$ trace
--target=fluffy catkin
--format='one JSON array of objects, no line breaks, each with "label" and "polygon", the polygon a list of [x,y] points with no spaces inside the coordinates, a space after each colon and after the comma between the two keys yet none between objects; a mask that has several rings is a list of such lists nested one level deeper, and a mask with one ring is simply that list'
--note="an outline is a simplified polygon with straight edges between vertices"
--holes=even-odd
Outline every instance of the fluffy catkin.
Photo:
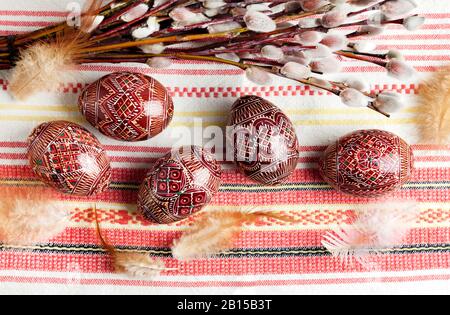
[{"label": "fluffy catkin", "polygon": [[162,260],[156,258],[152,258],[149,254],[139,253],[129,253],[115,252],[114,257],[115,270],[120,273],[124,273],[132,277],[151,278],[159,275],[163,271],[168,270]]},{"label": "fluffy catkin", "polygon": [[7,244],[16,245],[30,245],[47,242],[52,238],[64,231],[69,222],[69,213],[64,203],[52,201],[47,199],[48,194],[45,189],[37,188],[23,189],[2,187],[0,191],[0,241]]},{"label": "fluffy catkin", "polygon": [[55,91],[64,83],[70,80],[74,76],[69,72],[74,69],[77,63],[76,56],[79,50],[84,47],[88,32],[94,31],[93,25],[97,12],[101,6],[102,0],[89,0],[85,5],[86,10],[81,17],[79,28],[77,29],[68,26],[62,31],[57,34],[54,38],[40,41],[33,44],[20,52],[19,58],[10,76],[10,90],[13,96],[19,100],[24,100],[35,93],[44,92]]},{"label": "fluffy catkin", "polygon": [[179,260],[187,260],[204,258],[208,258],[219,253],[230,249],[243,228],[244,224],[252,224],[265,217],[288,222],[294,222],[293,218],[278,212],[256,211],[219,211],[209,212],[205,211],[188,230],[183,234],[181,238],[175,241],[172,249],[172,253],[175,258]]},{"label": "fluffy catkin", "polygon": [[421,142],[428,144],[434,144],[445,145],[449,143],[450,129],[450,66],[442,69],[436,73],[428,80],[423,82],[419,90],[419,111],[418,115],[420,125],[419,129],[421,133]]},{"label": "fluffy catkin", "polygon": [[20,58],[12,72],[10,80],[10,90],[13,96],[19,100],[24,100],[35,93],[53,91],[57,90],[59,86],[69,79],[68,72],[74,65],[73,57],[74,53],[72,46],[58,42],[46,42],[42,41],[32,45],[26,49],[21,51]]},{"label": "fluffy catkin", "polygon": [[152,278],[158,276],[163,271],[169,271],[177,269],[166,268],[165,263],[160,259],[151,257],[149,254],[136,252],[120,252],[107,242],[101,232],[97,209],[94,206],[94,215],[96,223],[96,229],[98,237],[102,245],[110,254],[113,260],[114,268],[116,272],[126,274],[131,277],[148,278]]}]

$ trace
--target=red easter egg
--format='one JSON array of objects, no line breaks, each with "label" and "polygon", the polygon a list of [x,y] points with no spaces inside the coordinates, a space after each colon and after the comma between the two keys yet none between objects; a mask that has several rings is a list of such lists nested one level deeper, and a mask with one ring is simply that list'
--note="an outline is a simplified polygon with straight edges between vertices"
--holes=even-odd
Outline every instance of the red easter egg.
[{"label": "red easter egg", "polygon": [[76,124],[64,121],[55,121],[44,123],[37,127],[28,138],[28,150],[27,154],[31,168],[36,175],[45,183],[63,193],[81,196],[91,196],[104,191],[109,187],[111,176],[111,170],[110,161],[104,149],[96,137],[87,130]]},{"label": "red easter egg", "polygon": [[267,185],[275,185],[285,182],[288,178],[295,170],[298,163],[299,155],[299,144],[295,129],[291,121],[280,109],[270,102],[262,98],[255,96],[245,96],[236,101],[231,110],[231,115],[229,119],[228,126],[232,127],[231,134],[229,129],[228,134],[229,141],[233,146],[235,163],[243,173],[254,181]]},{"label": "red easter egg", "polygon": [[79,99],[79,108],[81,112],[90,123],[105,135],[118,140],[129,141],[143,141],[154,137],[161,133],[170,123],[173,117],[174,107],[172,99],[163,85],[151,77],[137,73],[124,72],[111,74],[102,78],[85,88]]},{"label": "red easter egg", "polygon": [[326,181],[337,190],[344,193],[360,197],[366,197],[370,198],[383,196],[399,188],[410,180],[414,167],[414,160],[411,147],[402,139],[394,134],[386,131],[376,130],[360,130],[352,133],[340,139],[326,150],[324,155],[319,164],[321,174]]},{"label": "red easter egg", "polygon": [[158,161],[149,173],[140,188],[138,199],[138,208],[140,213],[147,219],[153,222],[163,224],[167,224],[182,220],[199,211],[207,205],[218,191],[220,185],[221,169],[220,165],[211,154],[199,147],[195,146],[187,146],[172,151]]}]

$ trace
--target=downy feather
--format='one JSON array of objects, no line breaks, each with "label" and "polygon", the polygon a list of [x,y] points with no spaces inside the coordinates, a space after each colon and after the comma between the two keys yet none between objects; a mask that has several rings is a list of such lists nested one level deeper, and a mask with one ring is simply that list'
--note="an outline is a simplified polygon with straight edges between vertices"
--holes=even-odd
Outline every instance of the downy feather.
[{"label": "downy feather", "polygon": [[418,116],[419,124],[419,128],[421,135],[421,142],[428,144],[434,144],[445,145],[449,144],[450,130],[450,67],[445,67],[435,74],[428,80],[422,83],[419,92],[419,111]]},{"label": "downy feather", "polygon": [[350,264],[355,260],[368,269],[373,269],[376,265],[376,256],[382,254],[385,250],[394,246],[399,246],[414,224],[419,214],[416,204],[411,202],[397,202],[393,201],[382,204],[370,205],[365,205],[364,208],[357,211],[357,218],[353,224],[340,226],[337,227],[325,235],[322,244],[332,255],[339,258],[346,265]]},{"label": "downy feather", "polygon": [[252,224],[263,218],[269,218],[286,222],[295,222],[293,218],[280,212],[260,211],[256,210],[250,211],[224,211],[211,212],[205,211],[183,235],[180,239],[176,240],[172,249],[173,256],[177,259],[182,260],[187,260],[211,257],[232,248],[236,239],[242,231],[244,224]]},{"label": "downy feather", "polygon": [[119,251],[111,245],[110,245],[102,234],[99,221],[97,208],[94,205],[94,215],[96,226],[97,235],[102,245],[110,254],[112,258],[115,271],[119,273],[125,274],[131,277],[143,278],[147,278],[151,279],[159,275],[163,271],[171,271],[178,270],[175,268],[166,268],[164,261],[158,258],[152,258],[148,253],[132,252],[123,252]]},{"label": "downy feather", "polygon": [[76,29],[67,25],[63,30],[49,39],[38,41],[20,52],[19,58],[10,76],[10,89],[13,96],[20,100],[24,100],[35,93],[56,91],[60,86],[72,78],[71,70],[74,70],[77,63],[77,55],[78,51],[86,46],[86,40],[89,35],[88,31],[93,31],[92,24],[94,23],[96,15],[102,3],[100,0],[90,0],[86,5],[87,10],[81,15],[80,27]]},{"label": "downy feather", "polygon": [[43,188],[33,187],[29,189],[17,188],[9,188],[3,187],[0,191],[0,242],[12,245],[31,245],[48,242],[50,239],[64,231],[69,222],[69,212],[66,205],[61,202],[53,201],[48,199],[48,193]]}]

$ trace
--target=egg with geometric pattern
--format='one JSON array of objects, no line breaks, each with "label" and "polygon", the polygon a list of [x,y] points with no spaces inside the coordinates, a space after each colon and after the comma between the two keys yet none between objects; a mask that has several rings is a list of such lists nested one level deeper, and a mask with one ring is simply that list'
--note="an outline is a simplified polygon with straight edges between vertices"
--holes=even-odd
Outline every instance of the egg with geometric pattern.
[{"label": "egg with geometric pattern", "polygon": [[193,214],[202,210],[205,206],[209,204],[214,195],[218,192],[221,180],[221,167],[212,154],[200,147],[196,146],[185,146],[171,151],[158,161],[149,172],[141,186],[138,196],[138,209],[144,218],[154,223],[163,224],[167,224],[179,221],[187,218]]},{"label": "egg with geometric pattern", "polygon": [[94,135],[84,128],[74,123],[63,121],[55,121],[42,124],[35,128],[28,139],[28,146],[27,155],[31,168],[35,174],[41,181],[63,193],[78,196],[92,196],[100,193],[104,191],[109,187],[111,179],[111,169],[110,160],[101,144]]},{"label": "egg with geometric pattern", "polygon": [[327,148],[319,163],[319,169],[322,176],[330,185],[340,192],[358,197],[371,198],[384,196],[398,189],[410,180],[414,169],[414,159],[412,150],[409,144],[398,136],[390,132],[379,130],[361,130],[349,134],[341,138]]},{"label": "egg with geometric pattern", "polygon": [[238,99],[232,107],[228,123],[229,130],[227,131],[228,143],[233,146],[234,160],[241,172],[252,180],[265,185],[276,185],[287,181],[296,169],[299,158],[299,143],[295,128],[288,116],[280,109],[269,101],[257,96],[245,96]]},{"label": "egg with geometric pattern", "polygon": [[156,136],[166,129],[172,120],[174,109],[173,101],[166,88],[159,82],[153,78],[140,73],[121,72],[109,74],[86,87],[81,94],[78,102],[80,111],[89,123],[105,135],[117,140],[133,142],[147,140]]}]

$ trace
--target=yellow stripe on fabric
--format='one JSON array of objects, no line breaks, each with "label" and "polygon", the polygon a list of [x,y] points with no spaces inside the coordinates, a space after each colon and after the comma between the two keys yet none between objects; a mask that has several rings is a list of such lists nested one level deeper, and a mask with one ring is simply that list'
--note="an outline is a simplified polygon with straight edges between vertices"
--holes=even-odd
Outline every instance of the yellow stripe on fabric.
[{"label": "yellow stripe on fabric", "polygon": [[64,119],[64,120],[76,123],[81,123],[86,122],[81,115],[79,118],[72,117],[50,116],[17,116],[19,115],[3,116],[4,115],[0,116],[0,121],[24,121],[43,122],[52,121],[60,119]]},{"label": "yellow stripe on fabric", "polygon": [[[375,206],[348,204],[334,204],[324,205],[308,204],[288,205],[256,206],[249,204],[250,205],[234,206],[210,205],[203,211],[209,213],[225,211],[253,211],[257,210],[263,212],[274,212],[279,211],[290,215],[297,223],[289,223],[266,221],[264,225],[247,225],[243,228],[245,231],[260,232],[264,231],[273,232],[305,231],[316,230],[327,230],[338,225],[344,225],[354,216],[346,211],[353,210],[355,211],[368,208],[375,208]],[[443,203],[434,205],[427,203],[419,204],[420,216],[415,223],[410,226],[413,228],[450,228],[450,203]],[[114,229],[119,227],[126,230],[138,230],[167,232],[172,231],[182,231],[189,227],[190,221],[182,222],[176,226],[157,225],[147,226],[143,226],[139,223],[129,224],[125,225],[116,223],[113,211],[107,215],[108,219],[102,222],[102,227],[107,228]],[[70,226],[79,227],[92,228],[91,216],[87,213],[85,208],[93,207],[93,203],[86,202],[84,208],[78,203],[77,205],[78,210],[73,214],[82,214],[77,216],[78,222],[72,222]],[[96,204],[98,209],[102,211],[119,210],[127,210],[136,215],[136,204],[131,204],[120,207],[119,204],[111,204],[100,202]],[[117,217],[122,217],[119,213]],[[137,222],[135,218],[131,220]],[[72,201],[71,203],[76,204],[76,202]],[[197,216],[202,214],[198,214],[193,217]]]},{"label": "yellow stripe on fabric", "polygon": [[[364,114],[375,115],[379,115],[366,108],[349,108],[345,107],[343,108],[314,108],[296,109],[292,109],[284,110],[285,113],[289,115],[360,115]],[[203,116],[214,117],[227,117],[229,113],[228,111],[192,111],[190,112],[177,112],[176,116],[177,115],[183,117]],[[416,113],[420,110],[417,108],[409,108],[395,114],[409,114]]]},{"label": "yellow stripe on fabric", "polygon": [[[332,187],[326,184],[283,184],[285,185],[272,186],[268,187],[255,185],[255,186],[234,185],[230,186],[224,185],[220,187],[220,191],[234,191],[238,190],[251,192],[254,191],[256,192],[261,190],[268,191],[279,191],[293,189],[331,189]],[[408,183],[402,186],[402,187],[406,189],[411,188],[425,188],[429,187],[438,188],[450,188],[450,183],[429,183],[426,182],[422,183]],[[27,185],[29,186],[34,185],[44,186],[41,182],[37,180],[0,180],[0,184],[7,185],[20,185],[24,186]],[[138,189],[140,185],[136,184],[116,183],[112,183],[110,186],[111,188]]]},{"label": "yellow stripe on fabric", "polygon": [[292,189],[313,189],[330,188],[332,187],[327,185],[311,184],[294,184],[290,185],[280,185],[268,187],[262,186],[242,186],[238,185],[228,186],[222,186],[219,188],[223,191],[233,191],[237,190],[250,191],[260,191],[258,190],[276,191]]},{"label": "yellow stripe on fabric", "polygon": [[446,251],[450,250],[450,246],[436,246],[434,247],[428,246],[420,248],[421,247],[419,247],[392,249],[385,249],[380,251],[386,253],[395,252],[407,252],[426,251]]},{"label": "yellow stripe on fabric", "polygon": [[[376,125],[397,125],[414,124],[419,122],[419,120],[415,118],[403,118],[399,119],[341,119],[319,120],[312,119],[300,120],[293,120],[294,125],[313,126],[346,125],[353,126]],[[0,121],[30,121],[41,122],[52,121],[58,119],[62,119],[62,117],[56,116],[21,116],[15,115],[13,116],[1,116]],[[171,128],[178,127],[190,127],[188,128],[200,127],[199,122],[172,122],[170,125]],[[85,123],[85,120],[81,117],[64,117],[65,120],[76,123]],[[204,122],[200,125],[203,127],[216,126],[225,126],[225,122],[221,123]]]},{"label": "yellow stripe on fabric", "polygon": [[45,111],[66,112],[77,112],[79,111],[77,107],[76,106],[68,105],[57,105],[53,106],[49,105],[21,105],[11,104],[8,104],[4,105],[0,105],[0,110],[27,110],[35,112],[40,111]]},{"label": "yellow stripe on fabric", "polygon": [[[344,107],[342,108],[316,108],[294,109],[289,109],[284,111],[285,113],[293,115],[319,115],[340,114],[344,115],[361,114],[368,114],[366,113],[377,115],[368,109],[364,108],[352,108]],[[73,105],[26,105],[4,104],[0,104],[0,110],[27,110],[35,112],[38,111],[71,112],[79,112],[78,107]],[[183,111],[181,112],[177,112],[177,116],[182,117],[226,117],[229,112],[225,111]],[[411,107],[403,110],[396,114],[407,113],[416,113],[419,111],[419,107]]]},{"label": "yellow stripe on fabric", "polygon": [[[9,185],[30,186],[46,186],[40,182],[41,181],[33,180],[0,180],[0,185]],[[115,188],[134,189],[138,189],[140,185],[130,184],[118,184],[112,183],[111,185],[110,183],[110,188]]]},{"label": "yellow stripe on fabric", "polygon": [[[227,211],[243,211],[247,210],[270,211],[299,212],[300,211],[305,212],[312,211],[331,212],[346,211],[349,209],[358,209],[362,207],[366,207],[381,203],[373,201],[375,202],[373,204],[362,206],[359,204],[346,203],[324,204],[290,204],[264,205],[256,206],[253,204],[236,206],[224,205],[210,205],[204,210],[210,212]],[[134,204],[120,203],[100,201],[96,202],[82,201],[64,201],[67,203],[73,203],[78,206],[83,205],[90,207],[95,203],[98,208],[105,206],[119,210],[136,205]],[[448,202],[435,202],[437,203],[421,202],[417,204],[420,211],[439,210],[444,213],[450,213],[450,201]]]}]

